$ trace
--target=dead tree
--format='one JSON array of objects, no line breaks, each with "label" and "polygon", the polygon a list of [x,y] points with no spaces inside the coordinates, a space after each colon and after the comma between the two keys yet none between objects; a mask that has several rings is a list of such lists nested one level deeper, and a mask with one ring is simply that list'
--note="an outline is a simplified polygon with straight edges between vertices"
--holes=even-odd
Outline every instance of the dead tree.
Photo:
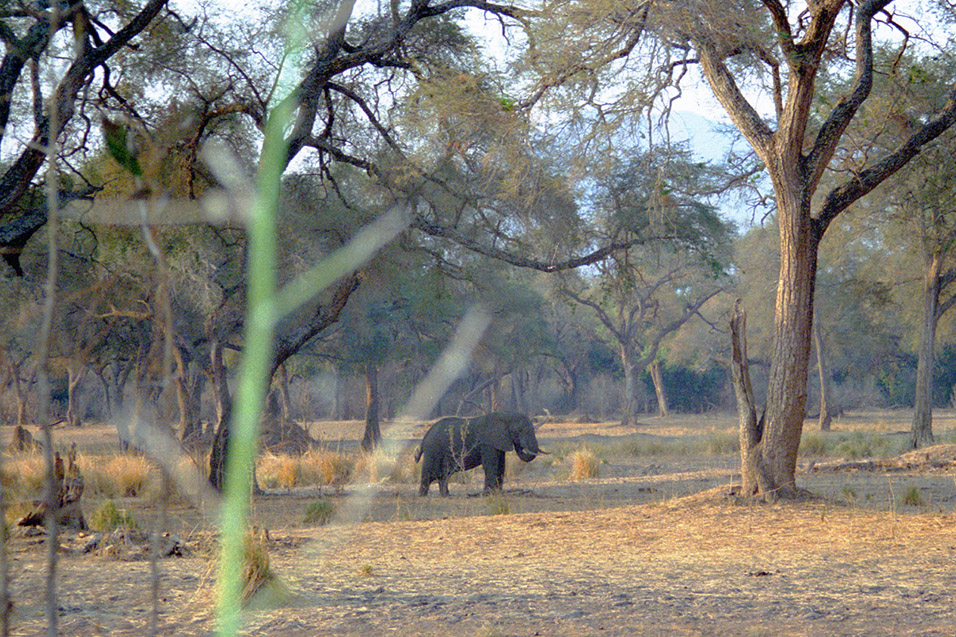
[{"label": "dead tree", "polygon": [[[55,452],[54,465],[54,476],[57,489],[54,505],[53,504],[58,526],[83,530],[88,528],[81,507],[81,499],[84,489],[84,479],[76,460],[76,446],[74,442],[70,449],[65,467],[59,452]],[[44,500],[33,501],[33,509],[16,524],[20,526],[43,526],[49,506],[48,502]]]},{"label": "dead tree", "polygon": [[738,409],[739,431],[739,439],[741,454],[741,475],[742,479],[741,496],[751,497],[759,492],[765,494],[766,499],[774,499],[774,491],[771,487],[772,482],[763,459],[763,416],[758,419],[750,377],[746,343],[746,313],[742,310],[739,298],[735,303],[733,315],[730,324],[732,340],[732,361],[733,381]]}]

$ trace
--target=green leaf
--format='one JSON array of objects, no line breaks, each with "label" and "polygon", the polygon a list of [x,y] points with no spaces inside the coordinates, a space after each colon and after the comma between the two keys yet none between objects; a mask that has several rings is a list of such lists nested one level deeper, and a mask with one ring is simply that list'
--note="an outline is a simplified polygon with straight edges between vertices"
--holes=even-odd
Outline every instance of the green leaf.
[{"label": "green leaf", "polygon": [[124,168],[135,176],[142,176],[142,170],[138,162],[136,155],[132,150],[129,143],[128,130],[123,124],[114,122],[107,118],[103,118],[104,136],[109,154]]}]

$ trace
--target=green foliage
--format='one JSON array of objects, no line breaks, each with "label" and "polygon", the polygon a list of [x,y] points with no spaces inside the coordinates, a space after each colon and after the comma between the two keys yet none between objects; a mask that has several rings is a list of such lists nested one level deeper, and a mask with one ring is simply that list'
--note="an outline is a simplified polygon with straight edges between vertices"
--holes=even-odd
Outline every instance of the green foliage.
[{"label": "green foliage", "polygon": [[827,436],[823,434],[805,432],[802,437],[799,449],[799,454],[803,456],[824,456],[828,454],[827,440]]},{"label": "green foliage", "polygon": [[485,500],[485,504],[487,515],[509,515],[511,511],[510,503],[503,493],[499,492],[495,492],[486,496]]},{"label": "green foliage", "polygon": [[89,524],[95,530],[105,532],[113,531],[121,528],[132,529],[138,528],[137,522],[129,512],[125,509],[119,509],[114,501],[111,499],[103,502],[95,509],[90,517]]},{"label": "green foliage", "polygon": [[363,577],[370,577],[374,574],[374,570],[371,564],[366,563],[361,565],[357,570],[357,574]]},{"label": "green foliage", "polygon": [[129,133],[129,128],[123,124],[114,122],[108,118],[102,119],[105,140],[108,152],[119,165],[135,176],[142,176],[143,172],[138,160],[136,152],[133,148]]},{"label": "green foliage", "polygon": [[918,487],[914,485],[909,488],[902,496],[900,501],[902,505],[917,507],[926,506]]},{"label": "green foliage", "polygon": [[804,434],[801,440],[800,454],[810,456],[847,458],[852,460],[870,458],[879,458],[897,455],[903,451],[906,443],[903,436],[890,436],[877,432],[868,432],[854,431],[852,432],[809,432]]},{"label": "green foliage", "polygon": [[308,503],[305,510],[303,522],[307,524],[312,524],[322,526],[328,524],[335,512],[335,507],[331,500],[325,498],[321,498]]}]

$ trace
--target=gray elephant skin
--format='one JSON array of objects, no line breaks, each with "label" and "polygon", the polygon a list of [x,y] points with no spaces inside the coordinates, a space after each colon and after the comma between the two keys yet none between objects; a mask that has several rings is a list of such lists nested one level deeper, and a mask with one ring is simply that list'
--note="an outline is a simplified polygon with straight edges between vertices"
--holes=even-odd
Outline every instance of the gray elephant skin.
[{"label": "gray elephant skin", "polygon": [[415,462],[423,457],[419,495],[426,496],[432,482],[438,481],[441,496],[448,496],[448,479],[452,474],[482,465],[485,474],[484,493],[501,489],[503,475],[505,468],[505,452],[514,450],[522,461],[529,462],[538,455],[547,453],[539,448],[531,420],[526,415],[515,413],[490,413],[474,418],[447,417],[438,421],[428,430],[415,454]]}]

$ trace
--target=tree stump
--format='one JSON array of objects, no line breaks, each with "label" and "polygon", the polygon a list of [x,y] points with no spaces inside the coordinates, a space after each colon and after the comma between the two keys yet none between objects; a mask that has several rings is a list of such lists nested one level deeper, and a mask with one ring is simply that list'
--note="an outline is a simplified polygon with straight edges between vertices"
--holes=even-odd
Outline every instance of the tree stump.
[{"label": "tree stump", "polygon": [[[58,526],[85,531],[88,527],[82,512],[80,501],[84,490],[84,479],[76,461],[76,446],[74,442],[69,451],[65,467],[59,452],[55,452],[54,467],[54,475],[57,486],[54,508]],[[33,509],[18,522],[18,526],[44,526],[49,504],[43,500],[35,500],[33,504]]]},{"label": "tree stump", "polygon": [[33,436],[30,432],[21,425],[17,424],[14,430],[12,439],[8,446],[8,451],[12,453],[35,452],[41,450],[43,446]]}]

